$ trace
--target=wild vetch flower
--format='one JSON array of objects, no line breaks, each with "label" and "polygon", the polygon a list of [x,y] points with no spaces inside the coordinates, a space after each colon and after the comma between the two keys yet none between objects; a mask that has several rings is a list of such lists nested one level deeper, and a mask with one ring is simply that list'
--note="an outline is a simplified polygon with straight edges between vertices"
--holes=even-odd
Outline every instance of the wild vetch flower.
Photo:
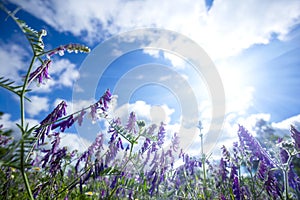
[{"label": "wild vetch flower", "polygon": [[123,151],[124,149],[123,144],[121,139],[119,136],[116,146],[117,144],[117,147],[122,149]]},{"label": "wild vetch flower", "polygon": [[266,188],[268,195],[275,198],[283,196],[281,194],[281,193],[279,185],[272,171],[270,171],[269,170],[268,175],[266,182],[264,184]]},{"label": "wild vetch flower", "polygon": [[265,180],[266,180],[267,175],[268,171],[268,167],[266,163],[265,164],[264,160],[261,160],[259,163],[257,174],[260,179],[264,181]]},{"label": "wild vetch flower", "polygon": [[239,127],[238,133],[240,144],[243,150],[249,150],[252,154],[255,157],[260,159],[260,160],[264,159],[267,163],[269,165],[270,165],[274,166],[275,164],[270,158],[270,157],[267,153],[261,146],[258,142],[244,127],[240,126]]},{"label": "wild vetch flower", "polygon": [[110,142],[108,151],[107,151],[105,159],[105,164],[107,165],[116,158],[117,154],[119,150],[118,146],[115,143],[116,141],[112,142]]},{"label": "wild vetch flower", "polygon": [[134,112],[131,112],[129,117],[128,122],[126,126],[126,130],[129,132],[133,132],[135,134],[137,133],[136,126],[136,116]]},{"label": "wild vetch flower", "polygon": [[49,65],[50,67],[51,60],[47,59],[48,60],[44,60],[41,66],[40,66],[33,72],[29,75],[29,77],[28,84],[32,82],[35,78],[37,80],[39,84],[43,83],[43,79],[45,78],[46,79],[50,79],[50,77],[48,71]]},{"label": "wild vetch flower", "polygon": [[151,140],[148,138],[146,138],[141,149],[141,154],[142,154],[147,150],[151,143]]},{"label": "wild vetch flower", "polygon": [[45,153],[46,153],[42,159],[41,161],[42,165],[42,168],[45,168],[49,163],[50,169],[50,174],[55,175],[61,168],[61,161],[66,157],[67,153],[67,147],[59,148],[60,140],[59,133],[55,133],[53,134],[55,138],[54,139],[51,143],[52,143],[52,145],[51,149],[45,150],[46,149],[40,150]]},{"label": "wild vetch flower", "polygon": [[113,119],[109,126],[108,131],[109,134],[111,134],[110,143],[114,142],[115,140],[118,136],[118,131],[120,131],[121,127],[120,128],[121,122],[120,118],[116,118],[118,119]]},{"label": "wild vetch flower", "polygon": [[60,118],[65,115],[66,115],[66,109],[67,105],[64,100],[40,123],[40,127],[36,129],[36,133],[35,137],[39,137],[38,142],[38,144],[43,144],[44,142],[45,136],[48,135],[49,131],[52,129],[53,123],[54,123]]},{"label": "wild vetch flower", "polygon": [[173,151],[177,152],[180,147],[179,146],[180,143],[179,136],[178,137],[176,133],[175,133],[172,139],[172,147]]},{"label": "wild vetch flower", "polygon": [[103,134],[98,134],[95,140],[92,144],[92,145],[89,146],[87,151],[84,152],[79,158],[75,166],[75,171],[78,172],[80,162],[83,161],[85,161],[85,166],[89,164],[89,161],[91,157],[95,151],[96,150],[104,149],[103,148]]},{"label": "wild vetch flower", "polygon": [[287,162],[289,158],[289,154],[288,153],[285,149],[281,148],[280,149],[280,159],[282,164],[288,163]]},{"label": "wild vetch flower", "polygon": [[294,168],[294,166],[291,162],[290,168],[288,172],[288,179],[290,187],[299,192],[300,190],[300,180],[299,176],[295,173]]},{"label": "wild vetch flower", "polygon": [[63,132],[64,132],[66,128],[69,128],[73,125],[75,121],[73,117],[73,115],[69,115],[71,116],[69,117],[65,120],[58,123],[53,124],[52,126],[52,130],[58,127],[60,127],[60,131]]},{"label": "wild vetch flower", "polygon": [[300,150],[300,132],[293,126],[292,125],[290,130],[291,134],[291,137],[294,139],[295,147],[297,150]]},{"label": "wild vetch flower", "polygon": [[80,127],[82,125],[83,119],[84,116],[86,112],[83,110],[81,110],[80,114],[78,114],[75,118],[75,122],[77,120]]},{"label": "wild vetch flower", "polygon": [[164,142],[165,133],[166,133],[164,126],[165,126],[165,125],[162,121],[161,124],[159,128],[158,135],[158,139],[157,143],[160,148],[163,144]]},{"label": "wild vetch flower", "polygon": [[[91,117],[93,122],[95,122],[98,118],[99,114],[102,115],[106,116],[106,113],[108,109],[108,105],[111,100],[111,96],[112,96],[109,89],[107,89],[105,93],[103,95],[95,104],[91,105],[90,115]],[[97,112],[99,111],[100,113]]]},{"label": "wild vetch flower", "polygon": [[96,104],[97,104],[97,108],[99,108],[104,112],[106,112],[108,109],[108,105],[110,102],[112,98],[112,95],[109,89],[106,90],[106,91]]},{"label": "wild vetch flower", "polygon": [[235,164],[237,164],[239,159],[238,156],[239,150],[238,146],[238,142],[234,142],[233,145],[233,156]]},{"label": "wild vetch flower", "polygon": [[60,46],[52,51],[52,52],[48,54],[48,57],[52,57],[50,56],[54,55],[58,53],[61,56],[63,56],[65,51],[68,51],[70,53],[74,51],[76,53],[78,53],[78,51],[82,53],[89,53],[90,51],[90,49],[86,46],[79,44],[66,44],[68,45]]},{"label": "wild vetch flower", "polygon": [[220,159],[219,170],[219,174],[221,178],[222,183],[223,182],[226,181],[227,177],[228,170],[226,169],[227,165],[226,160],[225,162],[223,158]]},{"label": "wild vetch flower", "polygon": [[235,176],[233,180],[233,185],[232,187],[234,196],[236,200],[239,200],[240,198],[240,193],[239,180],[237,176]]},{"label": "wild vetch flower", "polygon": [[225,160],[225,161],[230,162],[230,153],[226,148],[224,145],[220,148],[222,149],[222,153],[223,157]]},{"label": "wild vetch flower", "polygon": [[240,198],[240,189],[238,176],[237,167],[234,165],[232,165],[231,170],[230,179],[233,181],[232,186],[233,192],[235,199],[239,200]]},{"label": "wild vetch flower", "polygon": [[90,110],[90,115],[93,123],[95,123],[98,118],[97,108],[96,105],[91,105]]},{"label": "wild vetch flower", "polygon": [[266,189],[269,196],[277,198],[277,197],[281,196],[281,192],[277,181],[276,178],[273,173],[269,168],[271,168],[269,167],[265,160],[260,160],[259,167],[257,173],[258,177],[263,181]]},{"label": "wild vetch flower", "polygon": [[157,125],[156,124],[152,124],[147,130],[147,134],[149,135],[153,135],[155,130],[157,127]]},{"label": "wild vetch flower", "polygon": [[65,157],[67,154],[67,148],[65,147],[62,148],[57,150],[57,151],[52,157],[50,164],[50,173],[53,175],[60,171],[61,167],[61,162]]}]

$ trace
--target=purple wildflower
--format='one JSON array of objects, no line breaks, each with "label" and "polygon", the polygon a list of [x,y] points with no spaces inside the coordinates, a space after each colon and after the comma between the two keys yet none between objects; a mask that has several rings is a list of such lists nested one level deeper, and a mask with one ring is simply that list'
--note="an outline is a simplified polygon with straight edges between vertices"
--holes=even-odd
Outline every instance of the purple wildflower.
[{"label": "purple wildflower", "polygon": [[81,126],[83,121],[83,118],[86,112],[83,110],[82,109],[80,113],[76,118],[78,122],[79,126]]},{"label": "purple wildflower", "polygon": [[113,119],[109,126],[108,130],[108,134],[109,133],[111,134],[110,143],[114,142],[118,136],[118,133],[120,130],[121,121],[120,118],[116,118],[118,119]]},{"label": "purple wildflower", "polygon": [[1,133],[0,138],[0,146],[2,147],[6,146],[9,142],[10,140],[11,142],[12,138],[8,136],[2,135]]},{"label": "purple wildflower", "polygon": [[79,50],[79,52],[89,53],[90,51],[91,50],[87,47],[83,45],[79,44],[66,44],[68,45],[60,46],[52,51],[52,52],[48,54],[48,57],[50,57],[58,53],[61,56],[63,56],[65,51],[68,51],[70,53],[74,51],[76,54]]},{"label": "purple wildflower", "polygon": [[277,197],[281,196],[281,194],[279,186],[277,181],[276,178],[271,170],[269,170],[269,167],[265,160],[261,160],[259,164],[259,168],[257,173],[258,177],[263,181],[266,189],[269,196],[277,198]]},{"label": "purple wildflower", "polygon": [[226,169],[227,165],[226,160],[225,162],[223,158],[221,158],[219,166],[219,174],[221,177],[221,181],[224,182],[226,181],[227,177],[228,170]]},{"label": "purple wildflower", "polygon": [[247,150],[251,152],[253,156],[260,159],[260,160],[264,160],[266,161],[268,165],[274,166],[274,162],[270,159],[270,157],[267,153],[261,146],[257,140],[242,126],[239,126],[238,134],[239,138],[240,144],[243,150]]},{"label": "purple wildflower", "polygon": [[[111,100],[111,96],[112,96],[109,89],[106,90],[106,91],[95,104],[91,105],[91,109],[90,114],[93,122],[94,122],[98,119],[98,115],[101,114],[105,116],[108,109],[108,105]],[[100,113],[97,112],[100,111]]]},{"label": "purple wildflower", "polygon": [[136,126],[136,116],[134,112],[131,112],[129,117],[128,122],[126,126],[126,130],[129,132],[133,132],[135,134],[137,133]]},{"label": "purple wildflower", "polygon": [[281,197],[281,193],[278,182],[277,181],[273,173],[271,172],[273,171],[269,171],[268,174],[267,180],[266,180],[264,184],[265,184],[266,189],[269,196],[274,197],[274,198]]},{"label": "purple wildflower", "polygon": [[110,142],[108,150],[106,154],[105,160],[105,164],[107,165],[116,158],[117,154],[119,150],[118,146],[115,144],[115,140],[114,142]]},{"label": "purple wildflower", "polygon": [[240,193],[239,180],[237,176],[235,176],[233,182],[233,186],[232,187],[234,196],[236,200],[239,200],[240,198]]},{"label": "purple wildflower", "polygon": [[221,195],[220,199],[222,200],[226,200],[225,196],[222,194]]},{"label": "purple wildflower", "polygon": [[156,124],[152,124],[147,130],[147,134],[149,135],[153,135],[155,130],[157,127],[157,125]]},{"label": "purple wildflower", "polygon": [[179,146],[180,143],[179,136],[175,133],[172,139],[172,147],[173,151],[177,152],[180,147]]},{"label": "purple wildflower", "polygon": [[60,171],[61,169],[61,163],[62,159],[66,157],[67,153],[67,148],[65,147],[58,149],[57,152],[52,155],[52,158],[50,164],[50,173],[53,175]]},{"label": "purple wildflower", "polygon": [[142,154],[147,150],[151,143],[151,140],[148,138],[146,138],[141,149],[141,154]]},{"label": "purple wildflower", "polygon": [[90,110],[90,115],[93,123],[95,123],[98,118],[97,113],[97,108],[95,104],[93,105],[91,105]]},{"label": "purple wildflower", "polygon": [[123,144],[121,139],[119,136],[116,146],[117,144],[117,147],[122,149],[123,151],[124,149]]},{"label": "purple wildflower", "polygon": [[288,172],[288,179],[290,187],[294,189],[295,190],[296,190],[300,191],[300,180],[299,176],[295,173],[293,164],[290,164],[290,168]]},{"label": "purple wildflower", "polygon": [[268,171],[268,167],[266,163],[265,163],[262,159],[259,163],[257,174],[260,179],[264,181],[265,180],[266,180],[267,175]]},{"label": "purple wildflower", "polygon": [[165,125],[162,121],[161,124],[159,128],[158,135],[158,139],[157,143],[160,148],[163,144],[164,142],[164,139],[166,132],[164,127]]},{"label": "purple wildflower", "polygon": [[65,120],[58,123],[53,124],[51,129],[53,130],[54,129],[58,127],[60,127],[60,131],[63,132],[64,132],[66,128],[70,128],[74,123],[75,121],[73,117],[73,115],[69,115],[71,116],[69,117]]},{"label": "purple wildflower", "polygon": [[285,149],[281,148],[280,149],[280,159],[282,163],[283,164],[287,163],[288,159],[289,159],[289,155],[287,151]]},{"label": "purple wildflower", "polygon": [[42,163],[42,168],[45,168],[49,163],[50,168],[49,173],[54,176],[61,168],[61,164],[62,160],[66,157],[67,153],[67,147],[59,148],[60,140],[59,133],[55,133],[53,134],[55,138],[54,139],[51,143],[52,145],[51,149],[45,150],[46,149],[40,150],[45,153],[46,153],[42,159],[41,161]]},{"label": "purple wildflower", "polygon": [[226,148],[224,145],[221,147],[222,151],[223,158],[224,158],[226,162],[230,162],[230,153]]},{"label": "purple wildflower", "polygon": [[40,127],[36,129],[36,133],[35,137],[39,137],[38,144],[43,144],[44,142],[45,136],[49,134],[49,133],[52,128],[53,124],[54,123],[60,118],[65,115],[66,115],[66,109],[67,105],[64,100],[43,120],[40,124]]},{"label": "purple wildflower", "polygon": [[300,132],[293,126],[292,125],[290,130],[291,134],[291,137],[294,139],[295,147],[297,150],[300,150]]},{"label": "purple wildflower", "polygon": [[40,66],[33,72],[29,75],[29,77],[28,84],[32,82],[35,78],[37,80],[39,84],[43,83],[43,78],[48,79],[50,79],[49,72],[48,74],[48,69],[51,63],[51,60],[47,59],[48,60],[44,60],[41,66]]},{"label": "purple wildflower", "polygon": [[85,165],[87,165],[89,162],[91,157],[96,150],[99,151],[97,150],[103,149],[103,134],[99,134],[96,138],[94,142],[93,142],[91,146],[88,147],[88,150],[83,153],[79,158],[75,166],[75,171],[78,172],[79,165],[81,161],[85,161]]},{"label": "purple wildflower", "polygon": [[112,98],[112,95],[109,89],[106,90],[106,91],[96,104],[97,104],[97,108],[99,108],[104,112],[106,112],[108,109],[108,105]]},{"label": "purple wildflower", "polygon": [[232,186],[233,192],[235,199],[239,200],[240,198],[240,189],[238,175],[237,168],[234,164],[231,168],[231,171],[230,178],[233,182]]}]

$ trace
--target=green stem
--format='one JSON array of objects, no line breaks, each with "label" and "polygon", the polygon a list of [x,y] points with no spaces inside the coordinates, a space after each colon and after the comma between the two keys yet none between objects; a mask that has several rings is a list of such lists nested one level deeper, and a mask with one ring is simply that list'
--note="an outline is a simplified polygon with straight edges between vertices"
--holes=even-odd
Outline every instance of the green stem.
[{"label": "green stem", "polygon": [[289,191],[288,184],[288,170],[284,170],[284,184],[285,196],[287,200],[289,199],[289,195],[288,197],[289,194],[288,189]]},{"label": "green stem", "polygon": [[23,86],[20,97],[20,109],[22,133],[20,157],[20,163],[21,167],[20,168],[25,185],[27,192],[30,198],[30,199],[34,199],[32,193],[30,186],[25,170],[25,159],[24,138],[25,134],[26,136],[25,125],[25,103],[24,105],[25,98],[26,88],[31,70],[34,62],[35,62],[36,58],[35,55],[32,59],[24,81]]}]

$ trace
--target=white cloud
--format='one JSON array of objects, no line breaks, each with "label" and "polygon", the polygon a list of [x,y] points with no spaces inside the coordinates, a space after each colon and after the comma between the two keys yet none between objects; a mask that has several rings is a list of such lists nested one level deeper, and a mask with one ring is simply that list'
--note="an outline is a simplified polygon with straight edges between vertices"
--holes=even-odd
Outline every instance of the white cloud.
[{"label": "white cloud", "polygon": [[182,58],[175,54],[167,52],[164,51],[163,54],[165,59],[169,60],[171,62],[172,66],[176,68],[177,69],[184,69],[186,64],[185,65],[185,61]]},{"label": "white cloud", "polygon": [[300,10],[300,2],[296,0],[292,0],[287,4],[285,0],[269,1],[263,1],[258,0],[243,2],[215,0],[209,12],[206,11],[205,1],[173,1],[171,5],[168,1],[127,1],[115,0],[107,2],[97,1],[77,2],[79,1],[63,1],[55,0],[46,2],[41,1],[13,1],[37,17],[42,19],[59,31],[68,31],[78,36],[88,34],[85,38],[90,41],[94,40],[108,33],[113,34],[119,33],[128,30],[145,27],[157,27],[164,28],[182,33],[190,37],[204,47],[213,58],[227,57],[238,53],[254,44],[267,44],[273,36],[283,40],[292,27],[299,22]]},{"label": "white cloud", "polygon": [[5,76],[5,77],[18,82],[18,84],[21,80],[22,78],[20,75],[21,70],[24,74],[24,67],[26,66],[26,62],[24,61],[27,57],[28,55],[24,49],[20,46],[16,44],[4,44],[0,43],[0,76]]},{"label": "white cloud", "polygon": [[276,123],[274,122],[272,123],[272,127],[274,127],[276,131],[280,134],[284,135],[289,134],[290,127],[291,125],[296,126],[294,127],[298,130],[300,130],[300,113],[299,115],[293,116],[291,117]]},{"label": "white cloud", "polygon": [[25,101],[25,111],[31,116],[29,117],[33,117],[37,115],[42,111],[48,111],[49,109],[49,101],[47,97],[31,96],[30,95],[31,102],[27,101]]},{"label": "white cloud", "polygon": [[[16,120],[11,120],[11,114],[4,113],[4,114],[0,119],[0,125],[3,125],[3,129],[8,130],[13,130],[12,135],[15,139],[19,139],[21,136],[21,132],[19,128],[18,128],[16,124],[20,124],[20,119]],[[34,126],[39,124],[39,122],[37,120],[29,118],[28,117],[25,121],[26,125],[28,122],[28,127],[31,128]]]},{"label": "white cloud", "polygon": [[67,146],[68,150],[68,151],[72,152],[70,151],[76,150],[80,153],[84,152],[90,146],[92,142],[87,140],[88,139],[83,138],[76,134],[68,133],[60,133],[61,141],[60,146]]}]

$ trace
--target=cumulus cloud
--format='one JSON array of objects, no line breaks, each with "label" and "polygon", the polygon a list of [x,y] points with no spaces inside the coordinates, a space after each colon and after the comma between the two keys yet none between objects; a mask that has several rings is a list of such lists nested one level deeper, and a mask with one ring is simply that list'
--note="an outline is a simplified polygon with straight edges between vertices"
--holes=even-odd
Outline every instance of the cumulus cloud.
[{"label": "cumulus cloud", "polygon": [[60,146],[66,146],[70,152],[76,150],[80,153],[84,152],[90,146],[92,142],[84,138],[79,136],[79,135],[71,133],[60,133],[61,141]]},{"label": "cumulus cloud", "polygon": [[[11,118],[11,114],[4,113],[4,114],[0,119],[0,125],[4,125],[3,126],[2,128],[6,130],[12,130],[12,136],[16,139],[20,139],[21,135],[21,131],[20,130],[17,126],[16,124],[20,124],[20,119],[16,120],[12,120]],[[28,117],[25,121],[25,123],[28,123],[30,129],[31,128],[34,126],[39,124],[39,122],[37,120],[29,118]]]},{"label": "cumulus cloud", "polygon": [[150,27],[155,27],[164,28],[182,33],[190,37],[205,48],[213,58],[227,57],[238,53],[254,44],[267,44],[274,36],[280,40],[285,39],[288,32],[292,29],[295,24],[299,23],[300,9],[300,3],[296,0],[289,1],[288,5],[284,0],[272,1],[263,1],[258,0],[243,2],[215,0],[208,12],[204,1],[173,1],[171,5],[168,1],[127,1],[115,0],[107,2],[95,1],[79,2],[54,0],[46,2],[41,1],[13,1],[27,11],[40,18],[59,31],[70,32],[77,36],[88,36],[84,38],[90,41],[96,41],[110,34],[114,34],[137,28]]},{"label": "cumulus cloud", "polygon": [[41,111],[48,111],[49,109],[49,101],[47,97],[42,97],[33,95],[35,96],[33,96],[28,97],[32,100],[29,102],[30,101],[25,101],[25,111],[30,115],[28,116],[33,117],[39,114],[40,114]]},{"label": "cumulus cloud", "polygon": [[4,76],[13,80],[20,82],[22,77],[20,76],[20,72],[24,72],[24,71],[26,64],[25,60],[28,58],[28,53],[19,45],[13,43],[9,44],[6,44],[0,43],[0,76]]}]

